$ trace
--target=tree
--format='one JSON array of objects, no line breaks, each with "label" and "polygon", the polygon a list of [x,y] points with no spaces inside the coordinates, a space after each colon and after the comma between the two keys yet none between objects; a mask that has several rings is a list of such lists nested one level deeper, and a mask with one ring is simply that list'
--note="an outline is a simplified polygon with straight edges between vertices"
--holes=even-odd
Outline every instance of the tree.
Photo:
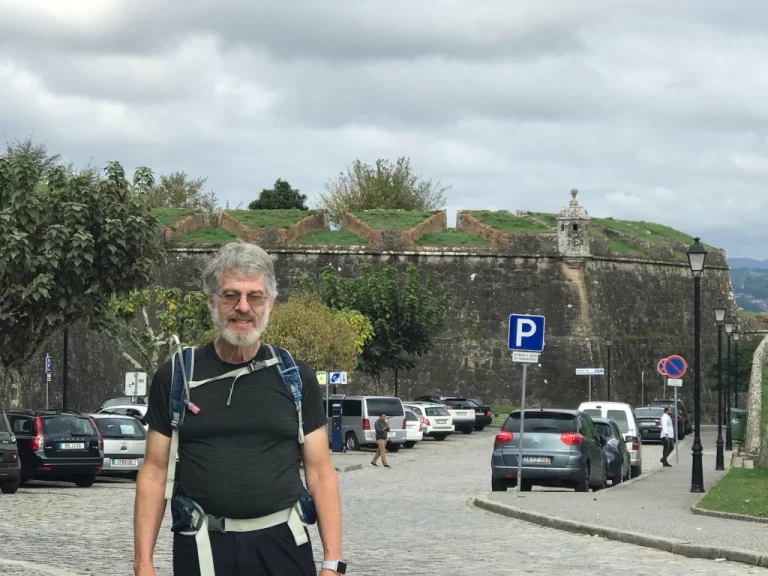
[{"label": "tree", "polygon": [[295,357],[305,362],[316,370],[328,370],[354,372],[358,364],[358,358],[366,343],[373,336],[373,328],[363,315],[353,310],[334,310],[324,305],[318,295],[310,291],[301,290],[291,296],[286,303],[276,304],[266,331],[262,337],[262,341],[285,348]]},{"label": "tree", "polygon": [[[731,342],[731,360],[732,370],[731,393],[733,395],[737,384],[740,396],[747,392],[752,369],[752,361],[755,351],[761,340],[760,338],[745,338],[738,342],[739,349],[738,364],[736,364],[735,349],[735,342]],[[705,376],[707,388],[717,391],[717,355],[715,350],[714,357],[707,368]],[[724,331],[723,336],[722,369],[723,390],[725,390],[728,381],[727,372],[727,339]]]},{"label": "tree", "polygon": [[275,183],[273,189],[263,189],[258,199],[253,201],[249,204],[248,208],[252,210],[267,210],[290,209],[308,210],[305,204],[307,196],[300,193],[299,189],[293,189],[288,182],[279,178]]},{"label": "tree", "polygon": [[155,286],[151,289],[134,290],[124,296],[116,296],[111,299],[108,306],[93,319],[91,326],[112,338],[118,346],[124,359],[131,364],[134,370],[147,372],[150,379],[161,363],[170,356],[169,342],[171,335],[175,334],[183,345],[200,345],[215,338],[215,331],[207,305],[207,299],[203,291],[191,291],[185,294],[180,289]]},{"label": "tree", "polygon": [[205,185],[207,181],[207,176],[191,180],[184,171],[160,176],[160,180],[157,184],[153,182],[149,194],[153,208],[166,208],[189,209],[201,212],[212,212],[216,209],[218,200],[214,191],[205,191]]},{"label": "tree", "polygon": [[[394,267],[387,267],[375,273],[370,265],[362,266],[359,275],[347,278],[340,275],[330,264],[321,271],[319,292],[325,303],[332,308],[344,308],[357,310],[369,319],[373,327],[373,336],[364,346],[359,362],[359,369],[373,377],[377,387],[381,388],[381,375],[388,370],[394,370],[394,394],[399,394],[398,371],[412,369],[416,364],[417,359],[430,351],[443,327],[450,298],[439,286],[437,277],[433,272],[423,281],[416,266],[409,266],[401,283],[398,278],[398,273]],[[300,280],[303,287],[310,288],[314,282],[306,277]]]},{"label": "tree", "polygon": [[0,401],[14,407],[20,405],[22,388],[21,370],[51,333],[78,321],[86,320],[108,305],[111,296],[148,285],[164,253],[158,222],[151,210],[145,194],[147,169],[137,170],[133,186],[126,179],[122,166],[116,162],[109,163],[103,176],[88,170],[70,174],[65,166],[49,165],[41,173],[41,164],[24,154],[11,153],[0,157],[0,237],[4,241],[0,254],[0,363],[3,375],[0,384]]},{"label": "tree", "polygon": [[424,180],[413,172],[408,158],[400,157],[394,164],[384,159],[377,159],[375,167],[364,164],[358,159],[335,179],[325,184],[326,193],[320,193],[321,205],[328,213],[334,223],[340,223],[343,211],[354,211],[372,209],[397,209],[421,211],[437,210],[444,207],[446,201],[444,195],[448,188],[440,186],[440,182],[433,184],[431,180]]}]

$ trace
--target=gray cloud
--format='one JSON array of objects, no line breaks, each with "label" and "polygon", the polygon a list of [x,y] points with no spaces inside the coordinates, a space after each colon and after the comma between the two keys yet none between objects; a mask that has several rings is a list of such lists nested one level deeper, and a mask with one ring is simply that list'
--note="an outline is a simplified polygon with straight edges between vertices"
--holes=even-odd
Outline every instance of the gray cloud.
[{"label": "gray cloud", "polygon": [[408,155],[419,172],[449,186],[449,211],[471,207],[559,211],[573,186],[592,215],[658,221],[698,235],[734,254],[764,258],[768,233],[762,225],[767,206],[763,189],[768,169],[768,77],[762,65],[768,55],[767,6],[757,0],[742,3],[737,12],[726,1],[594,0],[577,3],[564,1],[422,2],[343,1],[331,3],[174,0],[164,3],[93,0],[5,0],[0,7],[0,135],[8,140],[32,135],[79,164],[121,160],[127,168],[148,164],[160,173],[179,169],[207,177],[221,199],[243,205],[281,176],[315,199],[324,184],[353,160]]}]

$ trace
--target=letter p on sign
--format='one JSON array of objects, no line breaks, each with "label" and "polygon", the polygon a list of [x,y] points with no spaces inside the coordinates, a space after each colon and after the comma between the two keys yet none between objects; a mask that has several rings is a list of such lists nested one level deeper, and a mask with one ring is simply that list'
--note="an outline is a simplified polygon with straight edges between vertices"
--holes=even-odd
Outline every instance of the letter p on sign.
[{"label": "letter p on sign", "polygon": [[544,345],[545,317],[541,316],[525,315],[518,315],[512,314],[509,318],[508,348],[511,350],[537,352],[542,352]]}]

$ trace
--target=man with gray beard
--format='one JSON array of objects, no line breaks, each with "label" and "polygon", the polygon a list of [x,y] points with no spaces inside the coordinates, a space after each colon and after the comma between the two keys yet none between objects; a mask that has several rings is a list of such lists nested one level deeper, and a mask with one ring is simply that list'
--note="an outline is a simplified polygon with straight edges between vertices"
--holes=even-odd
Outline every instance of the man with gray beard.
[{"label": "man with gray beard", "polygon": [[[216,576],[308,576],[317,574],[307,529],[289,513],[295,507],[303,488],[299,469],[303,462],[307,487],[315,503],[324,556],[320,576],[344,575],[346,567],[341,554],[341,509],[336,473],[330,461],[326,428],[327,419],[314,369],[296,359],[302,383],[301,418],[304,442],[299,442],[299,413],[268,347],[260,342],[278,293],[271,257],[257,245],[233,242],[224,246],[204,270],[203,285],[218,338],[194,350],[193,380],[216,380],[190,389],[190,410],[178,432],[178,494],[198,504],[208,519],[206,548],[198,557],[199,536],[173,531],[173,574],[179,576],[215,576],[203,567],[211,554]],[[136,576],[156,576],[152,557],[166,506],[164,495],[173,430],[169,407],[173,368],[169,360],[158,369],[152,380],[146,421],[149,426],[144,464],[138,476],[134,512],[134,569]],[[254,364],[266,367],[235,378],[221,376]],[[274,525],[284,512],[290,518]],[[250,526],[267,526],[251,531]]]}]

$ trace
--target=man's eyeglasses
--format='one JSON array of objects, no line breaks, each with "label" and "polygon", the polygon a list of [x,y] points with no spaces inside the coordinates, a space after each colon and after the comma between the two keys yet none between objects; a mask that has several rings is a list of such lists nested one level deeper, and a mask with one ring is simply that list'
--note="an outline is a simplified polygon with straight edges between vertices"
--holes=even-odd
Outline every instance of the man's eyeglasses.
[{"label": "man's eyeglasses", "polygon": [[[237,305],[241,300],[243,296],[243,293],[236,291],[226,291],[218,294],[223,303],[233,307]],[[252,308],[258,308],[264,305],[267,301],[267,297],[259,293],[250,293],[245,295],[249,305]]]}]

